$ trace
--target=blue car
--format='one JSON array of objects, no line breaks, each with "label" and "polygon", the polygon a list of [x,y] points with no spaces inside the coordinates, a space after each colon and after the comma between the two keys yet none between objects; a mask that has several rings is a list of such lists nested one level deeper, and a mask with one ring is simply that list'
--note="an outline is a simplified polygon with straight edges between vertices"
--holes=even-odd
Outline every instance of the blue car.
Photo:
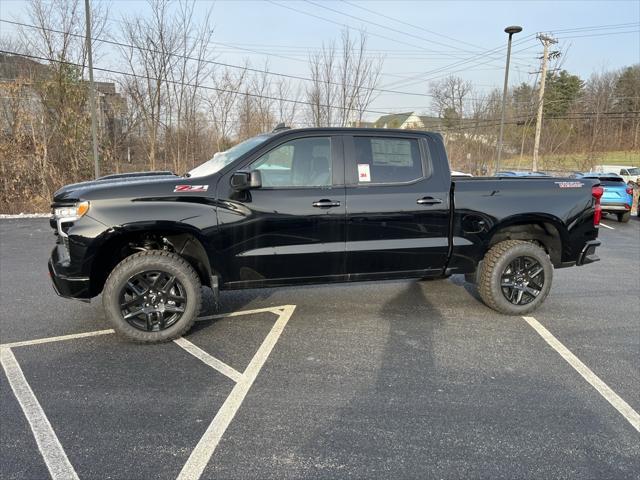
[{"label": "blue car", "polygon": [[601,200],[602,209],[603,213],[611,213],[616,214],[619,222],[628,222],[630,218],[631,207],[633,202],[633,188],[627,185],[623,177],[612,173],[597,173],[591,172],[584,174],[581,178],[599,179],[604,190]]},{"label": "blue car", "polygon": [[538,172],[526,171],[498,171],[495,176],[504,177],[549,177],[548,173],[537,171]]}]

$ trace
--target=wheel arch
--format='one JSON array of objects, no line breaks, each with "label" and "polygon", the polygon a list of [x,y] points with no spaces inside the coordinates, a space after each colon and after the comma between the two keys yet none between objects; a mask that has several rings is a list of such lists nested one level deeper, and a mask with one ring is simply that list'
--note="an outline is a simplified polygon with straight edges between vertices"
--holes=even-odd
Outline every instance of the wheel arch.
[{"label": "wheel arch", "polygon": [[554,266],[558,266],[562,263],[563,253],[563,248],[567,241],[567,236],[565,228],[560,220],[551,216],[541,216],[513,217],[509,218],[495,225],[489,233],[487,246],[487,250],[499,242],[506,240],[519,240],[534,241],[542,246],[549,256]]},{"label": "wheel arch", "polygon": [[90,288],[92,296],[98,295],[102,290],[107,278],[115,266],[125,258],[139,251],[146,250],[166,250],[175,252],[185,258],[198,274],[202,285],[211,286],[213,273],[209,256],[205,247],[206,241],[201,232],[193,226],[177,222],[139,222],[115,227],[108,230],[92,253],[94,260],[91,267],[91,281]]}]

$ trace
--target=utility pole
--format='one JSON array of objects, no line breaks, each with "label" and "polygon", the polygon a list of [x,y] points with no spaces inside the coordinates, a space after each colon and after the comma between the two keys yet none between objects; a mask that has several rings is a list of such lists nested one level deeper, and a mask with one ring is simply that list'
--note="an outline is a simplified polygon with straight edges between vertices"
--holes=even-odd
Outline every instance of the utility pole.
[{"label": "utility pole", "polygon": [[503,142],[503,136],[505,116],[506,102],[508,90],[508,83],[510,60],[512,41],[512,37],[514,34],[522,31],[522,27],[518,26],[509,26],[504,30],[508,35],[508,45],[506,61],[503,94],[502,100],[501,119],[499,131],[497,150],[496,173],[500,170],[500,165]]},{"label": "utility pole", "polygon": [[99,169],[99,163],[97,137],[96,103],[96,93],[93,72],[92,52],[91,29],[91,21],[89,0],[85,0],[86,39],[86,47],[88,55],[89,71],[89,81],[91,117],[91,124],[94,164],[95,179],[100,176]]},{"label": "utility pole", "polygon": [[538,172],[539,148],[543,111],[543,103],[549,53],[549,46],[558,42],[554,39],[552,37],[540,34],[536,37],[542,42],[544,50],[543,49],[542,67],[538,99],[538,107],[536,123],[535,136],[533,155],[532,172]]}]

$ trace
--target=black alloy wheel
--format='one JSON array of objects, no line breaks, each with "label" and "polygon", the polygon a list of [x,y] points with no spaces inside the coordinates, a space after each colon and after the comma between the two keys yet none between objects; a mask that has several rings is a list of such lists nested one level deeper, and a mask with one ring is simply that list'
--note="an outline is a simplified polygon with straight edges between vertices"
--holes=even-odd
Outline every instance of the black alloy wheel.
[{"label": "black alloy wheel", "polygon": [[501,289],[504,296],[511,304],[518,305],[526,305],[532,302],[539,296],[543,289],[545,280],[544,269],[540,262],[534,258],[527,256],[518,256],[508,263],[501,276]]},{"label": "black alloy wheel", "polygon": [[180,320],[185,311],[187,300],[187,294],[185,288],[175,275],[160,270],[151,270],[137,273],[129,278],[120,291],[119,300],[122,317],[128,324],[137,329],[147,332],[159,332],[170,327]]},{"label": "black alloy wheel", "polygon": [[493,245],[486,254],[481,263],[476,274],[478,291],[484,303],[498,312],[508,315],[523,315],[533,311],[540,306],[548,295],[553,281],[553,265],[549,255],[541,246],[530,241],[508,239]]}]

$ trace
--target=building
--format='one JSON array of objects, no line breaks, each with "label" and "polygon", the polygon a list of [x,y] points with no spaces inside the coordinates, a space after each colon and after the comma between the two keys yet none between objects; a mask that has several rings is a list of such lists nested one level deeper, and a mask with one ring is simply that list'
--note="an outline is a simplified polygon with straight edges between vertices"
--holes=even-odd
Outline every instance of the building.
[{"label": "building", "polygon": [[[19,83],[21,88],[20,96],[21,100],[29,102],[30,108],[34,112],[41,109],[40,100],[36,89],[30,87],[35,81],[45,79],[49,73],[48,66],[22,56],[0,54],[0,130],[5,132],[11,123],[11,102],[17,100],[14,86]],[[109,82],[95,82],[98,105],[98,127],[103,135],[108,135],[111,140],[122,135],[124,126],[124,121],[127,110],[126,100],[116,90],[116,84]]]},{"label": "building", "polygon": [[420,115],[413,112],[402,113],[383,115],[373,122],[367,122],[363,121],[357,122],[353,122],[350,126],[365,128],[381,128],[404,129],[436,130],[440,130],[442,126],[442,118]]}]

